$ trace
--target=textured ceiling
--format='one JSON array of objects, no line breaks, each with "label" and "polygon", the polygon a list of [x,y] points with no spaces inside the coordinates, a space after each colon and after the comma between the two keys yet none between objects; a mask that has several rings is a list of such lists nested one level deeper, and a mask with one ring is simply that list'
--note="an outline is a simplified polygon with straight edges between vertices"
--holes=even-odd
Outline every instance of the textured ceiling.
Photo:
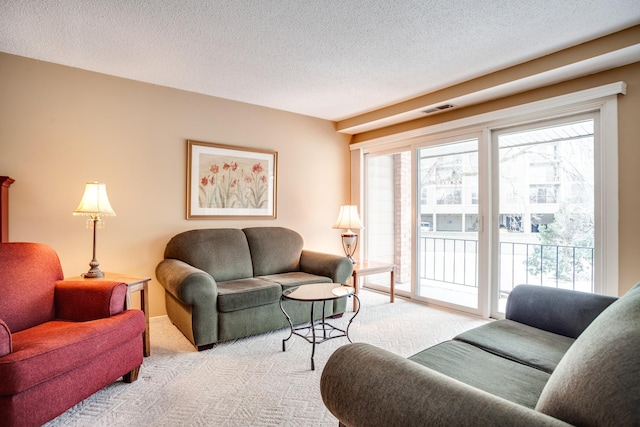
[{"label": "textured ceiling", "polygon": [[0,0],[0,51],[112,75],[332,120],[339,120],[380,108],[548,54],[640,23],[640,0],[326,0],[62,0],[58,1]]}]

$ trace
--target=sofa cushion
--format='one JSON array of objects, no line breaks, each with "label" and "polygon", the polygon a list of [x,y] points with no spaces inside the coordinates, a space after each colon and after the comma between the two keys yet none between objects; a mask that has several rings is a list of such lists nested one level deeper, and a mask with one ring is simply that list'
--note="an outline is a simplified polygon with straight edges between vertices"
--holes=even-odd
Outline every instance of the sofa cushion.
[{"label": "sofa cushion", "polygon": [[109,318],[83,322],[73,322],[58,320],[45,323],[13,334],[13,353],[0,358],[0,396],[16,394],[90,362],[105,353],[108,349],[117,348],[135,338],[140,337],[140,349],[142,346],[141,335],[145,328],[144,314],[139,310],[129,310]]},{"label": "sofa cushion", "polygon": [[332,282],[330,278],[302,272],[292,272],[288,273],[284,273],[272,275],[260,276],[259,278],[275,282],[279,284],[284,289],[305,284],[318,283],[330,283]]},{"label": "sofa cushion", "polygon": [[588,426],[606,425],[619,426],[627,426],[636,425],[640,419],[640,344],[640,284],[638,284],[600,314],[586,330],[580,335],[561,361],[543,390],[536,408],[541,412],[575,425]]},{"label": "sofa cushion", "polygon": [[453,339],[465,342],[490,352],[544,371],[551,374],[569,348],[575,340],[565,336],[552,333],[510,320],[498,320],[470,330],[458,335]]},{"label": "sofa cushion", "polygon": [[253,227],[243,229],[250,249],[253,266],[253,272],[255,276],[261,276],[296,271],[300,270],[300,259],[303,246],[303,239],[297,232],[283,227]]},{"label": "sofa cushion", "polygon": [[226,281],[250,277],[254,275],[248,243],[244,233],[238,229],[199,229],[181,233],[173,237],[168,243],[165,249],[164,258],[171,258],[180,260],[208,273],[217,281]]},{"label": "sofa cushion", "polygon": [[493,354],[471,345],[460,341],[446,341],[410,357],[409,359],[462,382],[508,400],[530,408],[534,408],[540,394],[549,378],[549,374],[538,369],[527,366]]},{"label": "sofa cushion", "polygon": [[223,312],[230,312],[275,303],[279,301],[282,293],[282,287],[277,283],[259,278],[248,278],[218,283],[218,311]]}]

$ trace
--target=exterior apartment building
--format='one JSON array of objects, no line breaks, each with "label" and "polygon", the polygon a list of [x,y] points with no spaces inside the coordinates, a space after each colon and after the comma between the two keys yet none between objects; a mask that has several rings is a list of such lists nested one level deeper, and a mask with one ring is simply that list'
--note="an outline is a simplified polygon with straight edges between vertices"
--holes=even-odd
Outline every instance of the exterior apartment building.
[{"label": "exterior apartment building", "polygon": [[[512,233],[535,234],[543,227],[553,223],[558,210],[563,206],[576,205],[593,210],[594,155],[593,148],[593,120],[525,134],[513,134],[500,137],[499,225],[501,229]],[[421,159],[420,223],[422,232],[478,232],[478,184],[477,151],[472,151],[456,153],[445,156],[426,156]]]}]

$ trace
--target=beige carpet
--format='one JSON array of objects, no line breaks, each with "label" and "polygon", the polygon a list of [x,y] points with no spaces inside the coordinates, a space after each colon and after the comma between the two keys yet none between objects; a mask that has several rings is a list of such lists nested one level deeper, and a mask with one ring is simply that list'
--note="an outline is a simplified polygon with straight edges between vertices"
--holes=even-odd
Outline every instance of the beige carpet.
[{"label": "beige carpet", "polygon": [[[105,388],[45,425],[48,426],[242,426],[337,426],[337,421],[323,405],[319,390],[319,380],[326,361],[334,350],[348,342],[345,337],[331,340],[316,347],[315,371],[310,370],[311,345],[296,335],[288,341],[286,352],[282,352],[282,339],[288,336],[287,329],[219,344],[204,352],[197,352],[166,317],[151,319],[151,356],[145,359],[138,380],[130,385],[119,381]],[[486,322],[479,318],[414,303],[399,298],[391,305],[387,295],[364,290],[360,293],[363,307],[351,326],[350,335],[354,342],[367,342],[406,357],[466,330]],[[345,327],[350,313],[335,322],[337,326]]]}]

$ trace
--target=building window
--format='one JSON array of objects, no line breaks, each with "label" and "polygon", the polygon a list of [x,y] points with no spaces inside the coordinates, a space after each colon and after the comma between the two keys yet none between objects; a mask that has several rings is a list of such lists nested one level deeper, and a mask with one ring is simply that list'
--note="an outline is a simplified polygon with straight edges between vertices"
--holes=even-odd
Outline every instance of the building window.
[{"label": "building window", "polygon": [[462,193],[461,189],[457,188],[437,188],[437,205],[457,205],[462,204]]},{"label": "building window", "polygon": [[558,201],[557,195],[558,191],[558,185],[531,185],[529,195],[530,193],[530,203],[535,204],[546,204],[557,203]]}]

